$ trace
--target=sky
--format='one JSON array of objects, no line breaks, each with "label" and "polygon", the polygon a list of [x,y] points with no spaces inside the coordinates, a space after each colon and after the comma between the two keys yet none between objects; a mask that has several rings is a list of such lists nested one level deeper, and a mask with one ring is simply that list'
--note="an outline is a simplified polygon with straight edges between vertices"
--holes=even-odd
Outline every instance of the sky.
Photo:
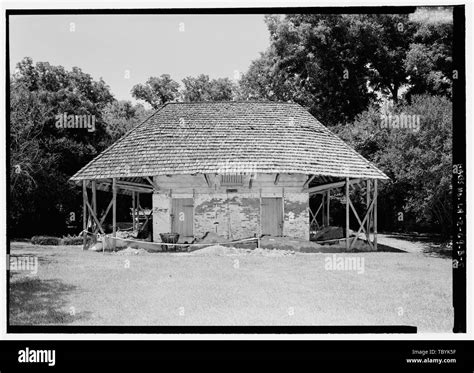
[{"label": "sky", "polygon": [[180,83],[184,77],[206,74],[213,78],[224,77],[233,78],[236,70],[242,73],[246,71],[252,61],[269,46],[269,34],[262,15],[15,15],[10,17],[10,68],[13,73],[17,63],[26,56],[33,58],[34,62],[48,62],[54,65],[61,65],[69,70],[75,65],[96,79],[103,78],[117,99],[135,102],[130,93],[131,88],[136,84],[145,82],[149,77],[170,74],[172,78]]}]

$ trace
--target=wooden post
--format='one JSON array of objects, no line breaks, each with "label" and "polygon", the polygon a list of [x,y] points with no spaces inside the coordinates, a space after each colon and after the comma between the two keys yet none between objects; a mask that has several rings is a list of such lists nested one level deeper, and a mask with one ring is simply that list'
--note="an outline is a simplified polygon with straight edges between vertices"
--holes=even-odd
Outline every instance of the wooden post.
[{"label": "wooden post", "polygon": [[326,225],[326,208],[325,197],[325,193],[324,193],[321,195],[322,199],[322,205],[323,203],[322,212],[322,226],[325,227]]},{"label": "wooden post", "polygon": [[[97,216],[97,208],[96,189],[96,180],[93,180],[92,183],[92,209],[95,216]],[[96,226],[94,230],[94,233],[98,231],[99,229],[99,228],[95,222],[95,224]]]},{"label": "wooden post", "polygon": [[378,181],[376,178],[374,181],[374,202],[373,219],[374,239],[374,246],[376,252],[377,250],[377,200],[378,194],[377,189],[378,185]]},{"label": "wooden post", "polygon": [[330,224],[330,190],[328,190],[326,196],[326,221],[328,227]]},{"label": "wooden post", "polygon": [[132,191],[132,223],[133,231],[137,230],[136,229],[135,211],[135,191]]},{"label": "wooden post", "polygon": [[[370,203],[371,182],[370,179],[367,179],[366,184],[366,194],[367,192],[366,199],[366,203],[367,209],[369,209]],[[369,215],[366,225],[367,241],[371,240],[370,239],[371,218],[371,213],[372,212],[368,211]]]},{"label": "wooden post", "polygon": [[349,211],[350,213],[349,207],[350,209],[349,202],[349,178],[346,178],[345,192],[346,200],[346,246],[346,251],[350,250],[349,249],[349,222],[350,218]]},{"label": "wooden post", "polygon": [[[113,184],[112,188],[113,196],[112,215],[112,230],[113,236],[115,239],[116,235],[116,199],[117,193],[116,178],[113,178]],[[115,251],[116,246],[116,242],[114,238],[113,243],[113,250]]]},{"label": "wooden post", "polygon": [[139,230],[141,229],[140,222],[141,206],[140,203],[140,194],[138,191],[136,194],[136,212],[137,226],[137,230]]},{"label": "wooden post", "polygon": [[85,250],[86,249],[87,237],[87,191],[86,187],[87,181],[83,179],[83,250]]}]

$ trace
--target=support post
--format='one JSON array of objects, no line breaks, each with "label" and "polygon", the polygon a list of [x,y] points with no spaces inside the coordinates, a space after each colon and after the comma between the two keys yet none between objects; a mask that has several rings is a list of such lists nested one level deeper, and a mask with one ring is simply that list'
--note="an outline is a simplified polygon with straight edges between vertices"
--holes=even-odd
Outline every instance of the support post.
[{"label": "support post", "polygon": [[[97,216],[97,207],[96,188],[96,180],[93,180],[92,183],[92,210],[94,215]],[[95,234],[99,229],[99,228],[96,223],[96,225],[94,231]]]},{"label": "support post", "polygon": [[141,210],[140,201],[140,193],[137,192],[136,197],[136,212],[137,226],[137,230],[140,230],[140,214]]},{"label": "support post", "polygon": [[86,248],[87,240],[87,190],[87,186],[86,188],[87,181],[83,179],[83,250],[87,249]]},{"label": "support post", "polygon": [[345,194],[346,198],[346,228],[345,226],[346,232],[346,251],[350,250],[349,249],[349,222],[350,218],[349,213],[350,213],[349,196],[349,178],[346,178]]},{"label": "support post", "polygon": [[326,220],[327,226],[330,226],[330,190],[328,190],[326,196]]},{"label": "support post", "polygon": [[321,201],[322,205],[322,226],[325,227],[326,225],[326,209],[325,196],[326,194],[324,193],[321,195],[322,199]]},{"label": "support post", "polygon": [[[112,230],[113,236],[115,239],[116,235],[116,203],[117,191],[116,178],[113,178],[113,183],[112,187],[113,195],[112,216]],[[115,251],[116,246],[116,242],[114,238],[113,243],[113,250]]]},{"label": "support post", "polygon": [[[370,179],[367,179],[366,184],[366,194],[367,192],[366,199],[366,205],[367,209],[369,209],[370,203],[371,183]],[[366,229],[367,241],[370,241],[370,237],[371,219],[371,212],[369,211],[368,210],[369,216],[367,220]]]},{"label": "support post", "polygon": [[374,239],[374,246],[376,252],[377,250],[377,201],[378,193],[377,189],[378,185],[378,181],[376,178],[374,181],[374,202],[373,219]]},{"label": "support post", "polygon": [[136,229],[135,209],[135,191],[132,191],[132,228],[134,232]]}]

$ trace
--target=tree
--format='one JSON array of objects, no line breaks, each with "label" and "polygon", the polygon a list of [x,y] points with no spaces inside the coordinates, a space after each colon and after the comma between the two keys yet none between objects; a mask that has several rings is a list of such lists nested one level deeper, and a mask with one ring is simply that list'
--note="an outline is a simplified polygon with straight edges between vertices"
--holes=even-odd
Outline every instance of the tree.
[{"label": "tree", "polygon": [[29,91],[21,84],[10,83],[10,175],[10,193],[11,207],[9,215],[10,221],[13,226],[17,225],[23,215],[27,213],[30,206],[21,202],[27,197],[38,188],[37,174],[43,169],[49,166],[56,159],[53,157],[45,157],[40,146],[40,138],[42,131],[47,119],[47,108],[41,103],[36,94]]},{"label": "tree", "polygon": [[201,74],[197,77],[187,77],[182,80],[184,86],[181,95],[183,101],[188,102],[213,101],[231,101],[234,97],[234,92],[236,88],[235,84],[229,78],[222,78],[210,80],[208,75]]},{"label": "tree", "polygon": [[[365,110],[376,97],[388,97],[395,103],[406,95],[428,93],[438,95],[449,95],[450,85],[451,56],[452,25],[442,17],[438,17],[438,22],[430,23],[418,15],[418,10],[412,15],[405,14],[335,15],[295,14],[280,16],[266,16],[265,20],[270,33],[270,47],[256,60],[252,62],[250,68],[240,81],[240,94],[245,99],[266,99],[280,101],[294,101],[308,108],[310,112],[329,126],[350,122],[358,114]],[[431,8],[422,8],[421,12],[432,14]]]},{"label": "tree", "polygon": [[103,113],[103,119],[106,124],[106,130],[108,134],[109,144],[113,143],[137,125],[144,121],[144,120],[153,113],[145,108],[141,104],[134,105],[129,101],[115,101],[105,106]]},{"label": "tree", "polygon": [[[32,58],[25,58],[17,66],[16,72],[10,79],[10,189],[12,200],[12,207],[10,219],[13,234],[21,236],[39,233],[64,233],[66,216],[77,209],[80,190],[68,183],[68,179],[109,144],[106,126],[102,119],[102,110],[114,100],[109,88],[102,79],[96,81],[88,74],[75,67],[68,72],[61,66],[53,66],[46,62],[33,63]],[[56,127],[57,117],[66,114],[95,116],[95,132],[82,128],[60,128]]]},{"label": "tree", "polygon": [[163,74],[159,77],[150,77],[145,84],[138,84],[133,87],[131,91],[133,97],[144,101],[150,104],[155,110],[167,102],[175,101],[179,95],[179,84],[171,78],[169,74]]},{"label": "tree", "polygon": [[[423,229],[440,232],[446,237],[451,233],[452,227],[451,171],[452,159],[452,104],[445,96],[412,95],[410,103],[404,101],[385,112],[377,105],[373,105],[366,111],[357,116],[353,122],[345,126],[334,128],[338,134],[364,156],[373,162],[390,177],[390,181],[380,183],[379,208],[385,213],[379,215],[381,222],[381,229],[392,229],[397,226],[397,213],[402,212],[404,216],[403,227],[407,230]],[[418,118],[420,125],[418,131],[408,128],[383,128],[382,122],[386,115]]]},{"label": "tree", "polygon": [[150,77],[145,85],[141,84],[135,85],[132,90],[133,97],[147,102],[155,109],[159,108],[162,104],[172,101],[197,102],[204,101],[232,101],[237,95],[237,86],[230,79],[226,78],[210,79],[208,75],[202,74],[196,77],[187,77],[182,80],[183,88],[179,90],[179,84],[172,79],[169,75],[164,74],[159,78]]},{"label": "tree", "polygon": [[405,67],[408,77],[410,88],[407,94],[408,97],[415,94],[428,93],[434,95],[443,95],[451,98],[452,82],[452,48],[453,26],[452,13],[447,9],[442,8],[430,9],[421,8],[411,19],[417,28],[405,60]]},{"label": "tree", "polygon": [[311,113],[330,126],[350,119],[366,108],[373,95],[367,88],[367,70],[365,55],[354,51],[361,42],[354,24],[354,15],[326,15],[304,14],[305,15],[267,16],[266,21],[270,32],[271,46],[251,67],[241,80],[242,91],[255,95],[255,93],[265,94],[269,99],[281,101],[295,101],[308,108]]}]

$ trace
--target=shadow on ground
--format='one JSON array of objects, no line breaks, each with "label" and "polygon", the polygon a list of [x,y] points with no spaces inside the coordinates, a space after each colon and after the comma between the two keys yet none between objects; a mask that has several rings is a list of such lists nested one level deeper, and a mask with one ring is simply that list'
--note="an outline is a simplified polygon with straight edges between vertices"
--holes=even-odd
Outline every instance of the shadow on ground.
[{"label": "shadow on ground", "polygon": [[385,245],[378,243],[377,246],[377,251],[380,252],[394,252],[403,253],[407,253],[406,251],[399,249],[386,245]]},{"label": "shadow on ground", "polygon": [[42,280],[34,277],[30,278],[14,279],[14,274],[10,280],[9,321],[9,325],[37,325],[68,324],[80,320],[87,319],[89,312],[76,312],[64,298],[78,287],[65,284],[57,280]]}]

